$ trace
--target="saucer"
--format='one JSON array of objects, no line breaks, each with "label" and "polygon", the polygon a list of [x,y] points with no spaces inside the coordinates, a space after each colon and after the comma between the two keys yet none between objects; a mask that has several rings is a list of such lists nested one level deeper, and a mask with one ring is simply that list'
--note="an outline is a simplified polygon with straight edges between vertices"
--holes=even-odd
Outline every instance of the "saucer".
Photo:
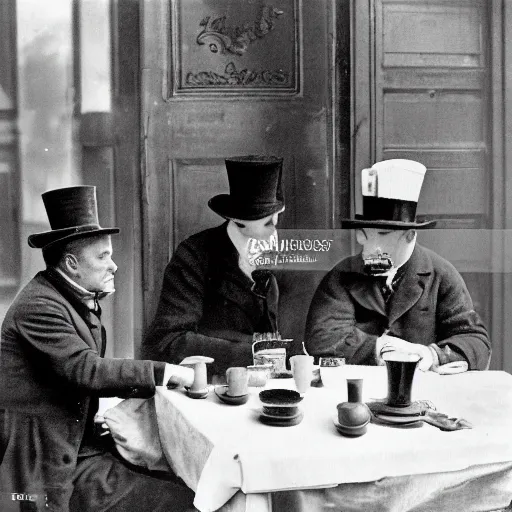
[{"label": "saucer", "polygon": [[231,405],[241,405],[246,403],[249,398],[249,394],[234,397],[227,394],[228,386],[226,385],[219,385],[214,388],[215,393],[220,400],[225,403]]},{"label": "saucer", "polygon": [[337,414],[332,416],[332,420],[338,432],[345,436],[350,437],[357,437],[361,436],[366,433],[368,423],[371,421],[369,420],[364,423],[360,425],[354,426],[347,426],[341,425],[338,421]]},{"label": "saucer", "polygon": [[383,415],[382,417],[379,413],[374,413],[372,418],[372,422],[388,426],[399,428],[417,428],[422,427],[424,422],[421,420],[414,419],[414,417],[404,417],[388,415]]},{"label": "saucer", "polygon": [[259,420],[263,423],[267,425],[284,427],[298,425],[302,420],[304,415],[302,411],[299,411],[298,415],[294,417],[290,418],[278,418],[270,417],[266,415],[262,414],[259,416]]},{"label": "saucer", "polygon": [[275,414],[272,414],[271,408],[267,408],[263,407],[262,413],[260,414],[266,418],[270,418],[285,421],[290,421],[294,419],[303,414],[299,409],[293,410],[292,408],[288,408],[290,412],[285,415],[279,413]]},{"label": "saucer", "polygon": [[207,397],[209,393],[209,388],[205,388],[198,390],[192,390],[188,388],[186,391],[187,395],[191,398],[196,399],[203,399]]},{"label": "saucer", "polygon": [[365,403],[370,409],[373,414],[379,414],[389,416],[419,416],[428,410],[436,410],[436,407],[430,401],[422,400],[415,401],[412,401],[409,405],[402,407],[389,406],[385,401],[371,401]]},{"label": "saucer", "polygon": [[269,406],[265,405],[261,408],[264,415],[269,416],[284,418],[294,417],[298,415],[299,411],[299,407],[285,407]]}]

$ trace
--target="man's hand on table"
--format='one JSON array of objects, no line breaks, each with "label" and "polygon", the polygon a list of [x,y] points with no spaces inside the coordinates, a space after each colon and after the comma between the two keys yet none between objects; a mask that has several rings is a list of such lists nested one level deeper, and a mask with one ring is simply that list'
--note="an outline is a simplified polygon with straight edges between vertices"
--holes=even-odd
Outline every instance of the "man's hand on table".
[{"label": "man's hand on table", "polygon": [[189,367],[177,365],[166,363],[165,368],[163,381],[162,385],[167,386],[170,388],[183,387],[191,387],[194,380],[194,370]]},{"label": "man's hand on table", "polygon": [[400,338],[388,335],[389,334],[384,334],[376,340],[376,357],[379,365],[384,364],[382,357],[384,354],[396,351],[397,352],[416,354],[420,357],[418,368],[423,371],[427,371],[433,368],[434,362],[434,357],[433,350],[427,346],[408,342]]}]

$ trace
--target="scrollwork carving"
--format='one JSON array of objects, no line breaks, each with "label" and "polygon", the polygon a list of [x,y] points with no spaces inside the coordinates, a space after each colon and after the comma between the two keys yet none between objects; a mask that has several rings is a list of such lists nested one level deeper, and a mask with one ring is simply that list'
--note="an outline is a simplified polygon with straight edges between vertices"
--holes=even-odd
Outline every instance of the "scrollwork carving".
[{"label": "scrollwork carving", "polygon": [[259,85],[272,86],[289,86],[290,74],[280,70],[270,70],[254,71],[246,68],[237,71],[235,63],[231,62],[226,66],[224,74],[219,74],[212,71],[200,71],[196,73],[189,72],[186,77],[186,85],[194,87],[221,86],[255,86]]},{"label": "scrollwork carving", "polygon": [[207,16],[200,22],[200,26],[204,28],[198,35],[196,40],[198,45],[203,45],[207,44],[212,53],[231,53],[237,55],[243,55],[247,50],[249,45],[254,41],[262,38],[274,28],[275,20],[285,12],[271,6],[266,5],[262,7],[259,15],[253,23],[247,22],[240,26],[236,27],[228,27],[226,24],[226,16],[221,16],[217,17]]}]

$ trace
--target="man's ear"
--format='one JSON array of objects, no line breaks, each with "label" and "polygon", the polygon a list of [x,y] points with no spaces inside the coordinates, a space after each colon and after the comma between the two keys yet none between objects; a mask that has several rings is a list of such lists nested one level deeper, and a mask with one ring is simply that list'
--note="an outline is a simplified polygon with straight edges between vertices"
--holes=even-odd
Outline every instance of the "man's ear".
[{"label": "man's ear", "polygon": [[416,235],[416,230],[412,229],[409,229],[405,234],[405,238],[408,243],[412,242],[415,239]]},{"label": "man's ear", "polygon": [[78,261],[75,255],[70,253],[67,253],[64,257],[64,265],[67,271],[72,275],[77,275],[78,273]]},{"label": "man's ear", "polygon": [[367,239],[367,237],[365,231],[362,229],[357,229],[356,232],[356,238],[357,242],[362,246]]}]

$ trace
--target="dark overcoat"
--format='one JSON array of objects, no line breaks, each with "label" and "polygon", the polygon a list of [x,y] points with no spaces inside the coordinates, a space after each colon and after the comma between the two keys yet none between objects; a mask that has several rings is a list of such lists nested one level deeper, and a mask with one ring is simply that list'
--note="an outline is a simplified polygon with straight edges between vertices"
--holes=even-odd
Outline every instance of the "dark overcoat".
[{"label": "dark overcoat", "polygon": [[220,226],[203,231],[188,238],[178,246],[165,270],[159,303],[154,320],[142,343],[142,356],[150,359],[178,363],[187,356],[202,355],[214,358],[213,373],[222,375],[229,366],[244,366],[252,364],[252,340],[254,332],[268,332],[277,328],[278,287],[274,277],[265,298],[253,292],[252,280],[240,270],[238,263],[239,255],[227,233],[227,222]]},{"label": "dark overcoat", "polygon": [[416,245],[397,289],[386,305],[376,279],[363,273],[361,255],[349,257],[339,263],[322,280],[312,300],[308,315],[306,329],[306,346],[309,353],[316,356],[329,355],[344,356],[348,364],[376,365],[375,349],[376,341],[387,329],[389,335],[398,337],[410,342],[433,346],[440,357],[440,363],[450,362],[442,359],[446,353],[458,354],[468,361],[470,369],[488,369],[491,347],[487,332],[473,306],[472,300],[461,276],[450,263],[430,250]]},{"label": "dark overcoat", "polygon": [[8,311],[2,326],[0,346],[0,490],[3,498],[14,492],[48,497],[48,510],[67,511],[78,454],[84,435],[86,424],[98,409],[98,398],[107,396],[136,397],[153,396],[155,388],[155,375],[163,380],[164,364],[124,359],[103,359],[106,340],[104,329],[96,316],[70,294],[66,293],[66,281],[54,270],[47,270],[37,274],[19,294]]}]

